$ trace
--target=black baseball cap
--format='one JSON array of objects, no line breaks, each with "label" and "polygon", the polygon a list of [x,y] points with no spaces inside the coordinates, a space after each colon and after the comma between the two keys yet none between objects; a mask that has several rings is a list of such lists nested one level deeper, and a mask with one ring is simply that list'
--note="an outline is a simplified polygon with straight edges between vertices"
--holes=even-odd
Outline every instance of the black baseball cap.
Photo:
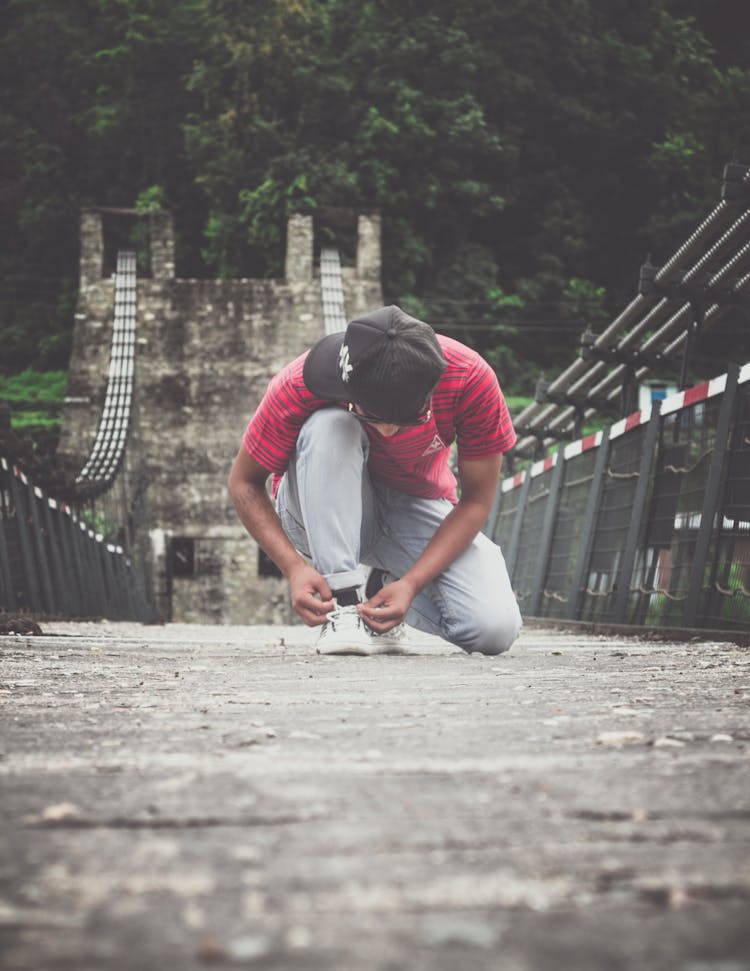
[{"label": "black baseball cap", "polygon": [[428,324],[409,315],[394,304],[374,310],[352,320],[345,331],[325,336],[312,347],[304,363],[303,376],[305,384],[312,393],[325,400],[353,402],[372,414],[396,424],[412,421],[421,414],[429,396],[447,365],[434,331]]}]

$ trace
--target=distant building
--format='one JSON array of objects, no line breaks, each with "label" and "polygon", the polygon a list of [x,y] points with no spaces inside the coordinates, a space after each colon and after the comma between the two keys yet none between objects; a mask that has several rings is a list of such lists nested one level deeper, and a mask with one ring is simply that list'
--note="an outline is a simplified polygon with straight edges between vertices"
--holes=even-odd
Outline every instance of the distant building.
[{"label": "distant building", "polygon": [[[227,476],[247,422],[265,390],[268,380],[283,364],[306,349],[324,333],[320,278],[314,262],[316,226],[311,215],[294,215],[288,222],[284,279],[176,279],[172,216],[164,211],[143,216],[130,210],[88,209],[81,214],[80,284],[68,386],[59,453],[83,464],[94,440],[107,384],[114,303],[114,260],[106,226],[140,218],[147,228],[150,267],[138,278],[134,405],[124,471],[115,487],[127,512],[129,531],[150,553],[155,599],[163,618],[181,622],[270,623],[291,620],[285,583],[240,525],[226,491]],[[356,238],[356,265],[342,268],[346,315],[350,317],[382,304],[379,215],[349,215]]]}]

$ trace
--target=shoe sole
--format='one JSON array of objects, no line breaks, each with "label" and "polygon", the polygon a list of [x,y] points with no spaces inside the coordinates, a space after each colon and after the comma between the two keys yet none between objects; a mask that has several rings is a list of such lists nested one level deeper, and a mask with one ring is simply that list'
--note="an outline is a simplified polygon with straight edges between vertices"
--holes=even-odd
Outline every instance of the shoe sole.
[{"label": "shoe sole", "polygon": [[401,654],[405,653],[404,648],[396,645],[384,645],[372,648],[353,645],[351,646],[343,646],[326,649],[317,648],[316,651],[318,655],[349,656],[372,656],[388,654]]}]

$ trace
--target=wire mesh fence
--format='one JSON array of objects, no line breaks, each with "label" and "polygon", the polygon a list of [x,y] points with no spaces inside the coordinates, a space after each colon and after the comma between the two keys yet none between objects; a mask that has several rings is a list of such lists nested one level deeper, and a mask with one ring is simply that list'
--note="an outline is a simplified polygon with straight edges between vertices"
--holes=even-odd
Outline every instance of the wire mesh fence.
[{"label": "wire mesh fence", "polygon": [[637,384],[663,369],[680,373],[679,387],[687,386],[692,357],[697,353],[698,343],[728,315],[746,312],[750,278],[750,167],[733,161],[724,168],[720,201],[661,268],[651,264],[649,259],[640,269],[637,294],[599,336],[588,330],[582,335],[580,356],[554,380],[539,383],[535,399],[514,419],[519,436],[515,455],[529,457],[542,445],[550,447],[555,441],[577,436],[584,421],[613,409],[624,415],[635,405],[628,404]]},{"label": "wire mesh fence", "polygon": [[601,443],[601,435],[591,437],[589,442],[574,454],[565,453],[565,474],[561,488],[548,560],[546,566],[544,585],[539,600],[538,612],[540,616],[560,618],[568,618],[574,606],[571,592],[577,560],[576,555],[582,541],[589,501],[594,480],[598,453],[594,446]]},{"label": "wire mesh fence", "polygon": [[4,458],[0,458],[0,609],[10,612],[25,612],[41,615],[80,617],[101,617],[150,621],[155,619],[153,606],[146,598],[146,585],[141,563],[126,554],[122,546],[109,542],[96,526],[87,510],[80,516],[70,505],[58,501],[30,482],[25,474]]},{"label": "wire mesh fence", "polygon": [[684,391],[616,423],[604,432],[560,450],[557,455],[502,483],[492,536],[503,547],[521,610],[534,616],[648,626],[750,631],[750,364],[703,385]]},{"label": "wire mesh fence", "polygon": [[506,551],[506,563],[512,544],[513,530],[519,518],[519,510],[522,514],[525,501],[520,487],[524,481],[524,476],[519,474],[502,482],[496,502],[495,517],[495,522],[492,529],[492,539]]},{"label": "wire mesh fence", "polygon": [[526,499],[513,571],[517,600],[522,611],[530,609],[535,589],[535,575],[543,537],[545,511],[550,500],[550,492],[554,469],[553,460],[546,460],[535,467]]},{"label": "wire mesh fence", "polygon": [[93,447],[75,482],[61,488],[57,497],[51,497],[16,467],[12,458],[0,457],[0,610],[73,617],[101,617],[150,621],[158,618],[153,600],[145,509],[145,484],[127,473],[126,444],[132,413],[137,290],[135,253],[127,251],[118,252],[112,337],[107,388]]},{"label": "wire mesh fence", "polygon": [[592,621],[614,621],[623,561],[626,550],[626,536],[631,523],[637,487],[640,479],[641,456],[645,445],[645,426],[641,424],[618,436],[610,436],[609,459],[605,468],[590,557],[581,598],[580,619]]},{"label": "wire mesh fence", "polygon": [[710,459],[716,444],[720,399],[714,397],[662,417],[659,446],[653,477],[650,504],[643,528],[629,599],[628,622],[672,626],[684,624],[685,604],[689,595],[689,583],[708,479]]},{"label": "wire mesh fence", "polygon": [[702,593],[702,609],[708,624],[715,627],[719,622],[734,629],[750,629],[750,382],[740,386],[732,438],[728,454],[724,491],[718,507],[710,560],[711,566]]}]

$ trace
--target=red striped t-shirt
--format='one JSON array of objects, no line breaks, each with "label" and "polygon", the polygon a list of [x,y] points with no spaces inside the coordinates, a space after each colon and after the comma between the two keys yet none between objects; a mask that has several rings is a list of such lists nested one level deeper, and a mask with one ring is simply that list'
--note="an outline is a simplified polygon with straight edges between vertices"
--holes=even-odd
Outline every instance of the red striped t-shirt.
[{"label": "red striped t-shirt", "polygon": [[[427,498],[446,498],[455,503],[457,499],[456,479],[448,464],[450,447],[456,440],[459,459],[477,459],[508,451],[515,443],[516,437],[503,395],[494,372],[479,354],[457,341],[441,335],[436,336],[448,365],[431,396],[431,420],[423,425],[402,428],[392,437],[381,436],[375,427],[362,423],[370,439],[369,470],[371,477],[407,494]],[[347,405],[318,398],[307,389],[302,378],[306,352],[281,370],[271,381],[243,436],[244,448],[259,464],[274,474],[273,494],[292,456],[299,431],[306,419],[318,408]]]}]

